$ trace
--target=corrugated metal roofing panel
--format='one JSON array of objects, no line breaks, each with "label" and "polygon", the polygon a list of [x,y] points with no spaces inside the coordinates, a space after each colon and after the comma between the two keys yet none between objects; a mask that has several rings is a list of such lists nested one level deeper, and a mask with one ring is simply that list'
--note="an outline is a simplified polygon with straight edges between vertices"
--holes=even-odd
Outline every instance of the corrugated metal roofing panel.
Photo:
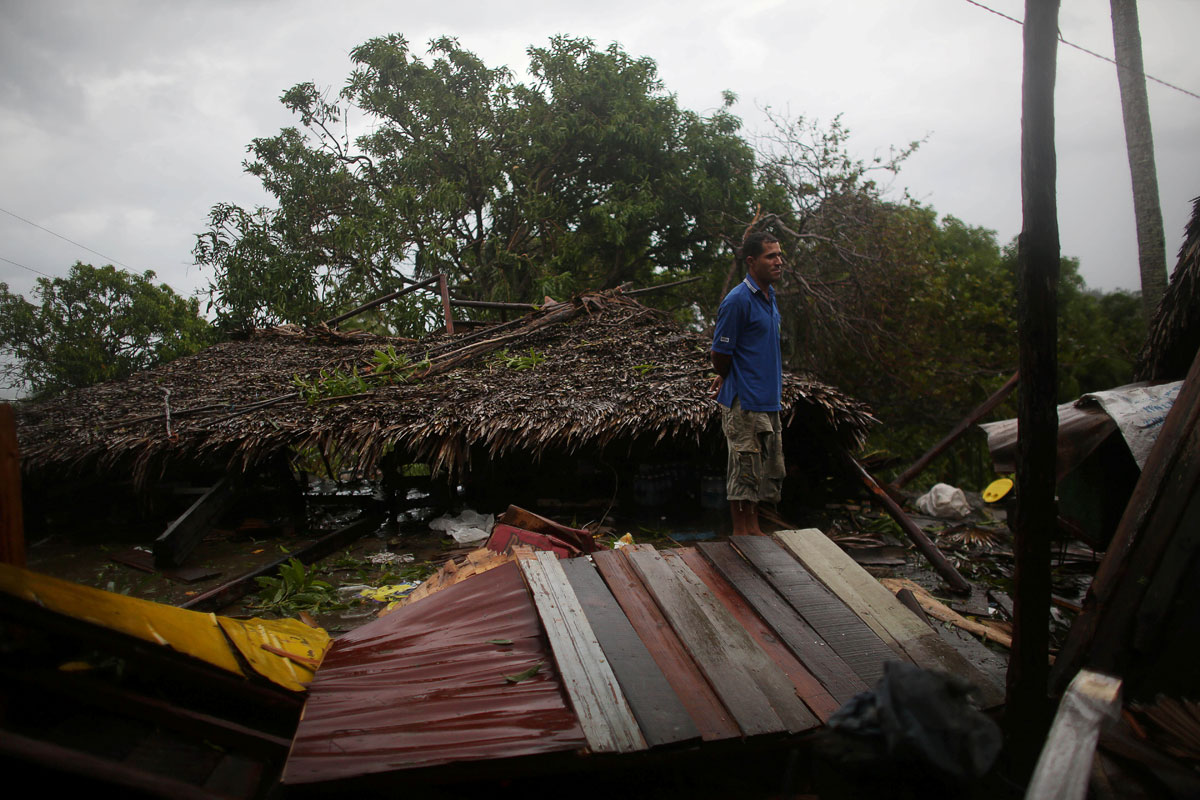
[{"label": "corrugated metal roofing panel", "polygon": [[[509,563],[445,589],[427,601],[406,606],[335,641],[315,678],[282,780],[289,784],[310,783],[452,762],[504,758],[585,748],[585,738],[569,705],[534,606],[515,563]],[[505,679],[541,664],[533,677],[515,683]]]}]

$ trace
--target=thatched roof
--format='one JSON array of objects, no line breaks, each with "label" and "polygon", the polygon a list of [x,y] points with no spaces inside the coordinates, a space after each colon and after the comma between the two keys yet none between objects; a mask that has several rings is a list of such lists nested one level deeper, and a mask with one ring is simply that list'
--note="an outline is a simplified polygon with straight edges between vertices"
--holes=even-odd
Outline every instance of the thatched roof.
[{"label": "thatched roof", "polygon": [[[20,444],[26,471],[131,468],[139,481],[177,460],[250,467],[289,447],[315,447],[347,457],[360,468],[371,468],[391,446],[402,448],[410,460],[428,462],[438,469],[463,470],[473,447],[483,447],[492,457],[519,450],[537,456],[549,450],[570,451],[643,437],[699,437],[717,423],[717,405],[707,398],[708,341],[684,329],[665,315],[612,292],[583,295],[571,302],[551,305],[518,320],[466,334],[436,336],[419,341],[285,326],[221,344],[120,381],[79,390],[18,410]],[[788,374],[784,383],[785,420],[796,417],[819,434],[829,433],[845,446],[859,445],[873,419],[864,405],[815,380]],[[322,372],[365,373],[376,351],[390,346],[413,362],[429,359],[407,382],[382,385],[344,397],[323,397],[311,403],[297,392],[294,376],[312,380]],[[498,354],[528,355],[531,349],[545,360],[524,370],[503,363]],[[170,436],[163,401],[169,389]]]},{"label": "thatched roof", "polygon": [[1177,265],[1150,326],[1146,342],[1139,356],[1135,374],[1136,380],[1177,380],[1185,376],[1200,346],[1200,197],[1193,199],[1193,213],[1185,228],[1184,242],[1180,249]]}]

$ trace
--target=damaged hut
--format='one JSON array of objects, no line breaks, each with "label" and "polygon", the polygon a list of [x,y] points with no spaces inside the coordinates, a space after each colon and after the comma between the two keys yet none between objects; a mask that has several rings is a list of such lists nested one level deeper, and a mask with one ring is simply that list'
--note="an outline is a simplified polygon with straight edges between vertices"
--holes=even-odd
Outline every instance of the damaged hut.
[{"label": "damaged hut", "polygon": [[[287,326],[254,333],[117,382],[90,387],[20,409],[18,421],[24,471],[33,483],[42,475],[88,474],[131,475],[141,488],[183,469],[241,473],[303,454],[363,474],[382,466],[422,463],[437,473],[485,484],[515,477],[527,484],[537,474],[588,483],[573,471],[593,457],[613,466],[668,459],[709,459],[719,473],[722,462],[717,406],[708,398],[708,341],[659,312],[611,290],[584,294],[569,302],[549,304],[517,320],[457,334],[443,332],[418,341],[321,328],[306,330]],[[793,447],[803,447],[805,466],[823,469],[822,455],[859,444],[873,420],[865,406],[812,378],[789,374],[784,377],[784,417]]]}]

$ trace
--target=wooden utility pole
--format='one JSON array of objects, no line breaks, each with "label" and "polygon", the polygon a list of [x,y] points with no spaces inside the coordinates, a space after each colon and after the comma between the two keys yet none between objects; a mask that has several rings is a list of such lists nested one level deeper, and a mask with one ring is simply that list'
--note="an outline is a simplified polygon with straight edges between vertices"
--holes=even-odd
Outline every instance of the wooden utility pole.
[{"label": "wooden utility pole", "polygon": [[1056,164],[1053,103],[1058,29],[1058,0],[1026,0],[1023,34],[1023,56],[1021,157],[1023,228],[1018,243],[1019,423],[1015,541],[1014,642],[1007,677],[1006,743],[1014,776],[1023,778],[1031,774],[1049,723],[1048,667],[1050,588],[1050,543],[1055,527],[1056,383],[1056,315],[1060,254],[1056,201]]},{"label": "wooden utility pole", "polygon": [[1118,79],[1128,158],[1131,173],[1143,308],[1147,325],[1152,321],[1159,302],[1167,287],[1167,269],[1165,241],[1144,70],[1136,0],[1110,0],[1110,4]]}]

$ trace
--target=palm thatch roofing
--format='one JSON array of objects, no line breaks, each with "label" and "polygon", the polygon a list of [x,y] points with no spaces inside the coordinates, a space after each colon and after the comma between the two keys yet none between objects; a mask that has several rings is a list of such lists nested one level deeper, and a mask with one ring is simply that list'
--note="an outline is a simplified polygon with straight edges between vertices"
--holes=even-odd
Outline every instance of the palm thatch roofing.
[{"label": "palm thatch roofing", "polygon": [[[717,406],[707,397],[708,341],[679,325],[666,315],[613,292],[583,294],[572,301],[547,306],[520,319],[464,334],[431,336],[420,341],[284,326],[228,341],[123,380],[77,390],[18,410],[19,437],[25,471],[130,470],[139,483],[178,461],[247,469],[291,448],[314,448],[336,454],[358,469],[371,469],[394,446],[409,460],[456,473],[468,468],[473,447],[493,458],[521,450],[535,458],[548,451],[567,452],[650,436],[652,441],[701,435],[718,427]],[[809,377],[784,375],[784,418],[846,447],[858,446],[875,420],[864,405]],[[347,396],[326,396],[335,381],[327,380],[314,399],[297,390],[296,376],[312,384],[323,376],[353,376],[355,369],[365,382]],[[377,353],[390,347],[409,362],[408,375],[389,383],[371,365]],[[522,369],[517,355],[540,362]]]},{"label": "palm thatch roofing", "polygon": [[1150,326],[1146,341],[1139,356],[1135,374],[1136,380],[1177,380],[1185,376],[1200,347],[1200,197],[1193,199],[1193,213],[1185,228],[1184,241],[1180,249],[1177,264]]}]

